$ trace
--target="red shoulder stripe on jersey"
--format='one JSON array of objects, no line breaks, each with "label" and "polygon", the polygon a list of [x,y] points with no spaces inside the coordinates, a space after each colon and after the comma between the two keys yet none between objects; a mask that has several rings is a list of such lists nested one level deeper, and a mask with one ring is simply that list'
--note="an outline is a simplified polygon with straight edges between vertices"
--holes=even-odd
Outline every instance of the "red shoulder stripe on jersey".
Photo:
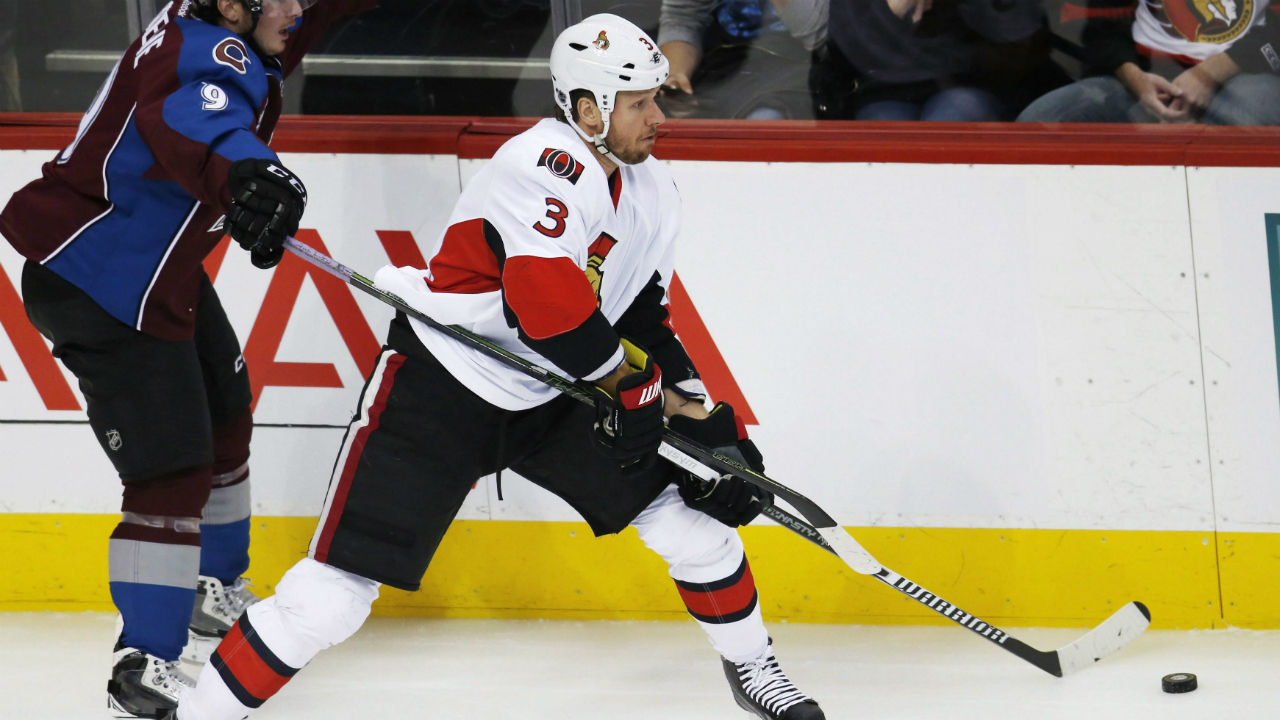
[{"label": "red shoulder stripe on jersey", "polygon": [[613,206],[617,210],[620,198],[622,187],[622,174],[619,167],[609,178],[609,184]]},{"label": "red shoulder stripe on jersey", "polygon": [[501,290],[500,272],[497,259],[484,238],[484,219],[478,218],[452,225],[446,232],[440,249],[428,264],[433,277],[427,281],[433,291],[466,294],[474,294]]},{"label": "red shoulder stripe on jersey", "polygon": [[727,578],[709,583],[695,583],[676,580],[678,590],[693,618],[706,623],[721,624],[738,621],[750,615],[758,603],[758,595],[745,553],[742,562],[737,570]]},{"label": "red shoulder stripe on jersey", "polygon": [[546,258],[531,256],[515,256],[507,259],[502,280],[507,304],[517,316],[521,329],[531,338],[541,340],[573,330],[582,325],[597,308],[596,296],[583,270],[567,257]]}]

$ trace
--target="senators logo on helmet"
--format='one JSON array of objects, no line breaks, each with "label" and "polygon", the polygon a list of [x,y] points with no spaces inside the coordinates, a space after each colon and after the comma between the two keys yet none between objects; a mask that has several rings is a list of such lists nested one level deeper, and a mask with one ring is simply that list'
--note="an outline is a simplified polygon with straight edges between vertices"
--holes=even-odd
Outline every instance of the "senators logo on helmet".
[{"label": "senators logo on helmet", "polygon": [[576,185],[583,171],[583,166],[571,155],[565,151],[551,148],[546,148],[542,154],[537,164],[541,167],[546,167],[553,176],[567,180],[572,184]]},{"label": "senators logo on helmet", "polygon": [[597,38],[592,44],[598,49],[602,51],[608,50],[610,43],[605,30],[601,30]]}]

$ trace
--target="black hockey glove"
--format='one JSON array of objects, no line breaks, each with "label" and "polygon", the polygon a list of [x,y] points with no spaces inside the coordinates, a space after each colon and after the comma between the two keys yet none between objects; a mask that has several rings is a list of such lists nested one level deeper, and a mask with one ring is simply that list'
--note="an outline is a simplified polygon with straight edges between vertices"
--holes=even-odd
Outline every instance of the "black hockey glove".
[{"label": "black hockey glove", "polygon": [[616,398],[598,387],[593,386],[596,403],[597,419],[591,433],[599,448],[608,456],[618,461],[627,475],[637,475],[653,466],[664,430],[664,397],[660,369],[645,350],[624,338],[621,342],[625,353],[625,360],[636,372],[621,379],[616,386]]},{"label": "black hockey glove", "polygon": [[[735,476],[726,475],[712,481],[706,481],[682,469],[677,484],[681,496],[690,508],[703,512],[731,528],[748,524],[766,507],[773,504],[773,494]],[[712,449],[758,472],[764,473],[763,456],[747,436],[731,405],[721,402],[714,407],[708,418],[700,420],[681,415],[673,415],[668,422],[671,430]]]},{"label": "black hockey glove", "polygon": [[226,218],[226,232],[244,249],[250,252],[254,266],[264,269],[273,267],[280,262],[284,254],[283,241],[296,233],[307,203],[307,192],[301,180],[281,164],[272,160],[250,158],[233,163],[227,180],[233,204]]}]

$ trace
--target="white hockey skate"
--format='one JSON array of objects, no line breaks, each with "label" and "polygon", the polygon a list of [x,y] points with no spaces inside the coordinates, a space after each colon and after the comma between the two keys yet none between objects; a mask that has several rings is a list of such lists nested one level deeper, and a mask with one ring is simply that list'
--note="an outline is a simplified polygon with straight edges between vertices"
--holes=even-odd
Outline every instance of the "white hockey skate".
[{"label": "white hockey skate", "polygon": [[195,681],[181,670],[179,661],[166,661],[133,648],[125,647],[117,643],[114,653],[112,676],[108,683],[108,710],[114,718],[144,718],[153,719],[169,716],[178,705],[179,695],[183,689],[195,687]]},{"label": "white hockey skate", "polygon": [[190,624],[188,642],[182,651],[181,660],[199,665],[206,663],[217,646],[248,607],[261,600],[249,589],[251,582],[245,578],[238,578],[232,586],[226,587],[215,578],[200,575]]},{"label": "white hockey skate", "polygon": [[742,663],[735,663],[722,658],[724,670],[737,704],[743,709],[764,720],[825,720],[825,715],[817,703],[794,686],[781,670],[773,653],[771,639],[763,655],[758,658]]}]

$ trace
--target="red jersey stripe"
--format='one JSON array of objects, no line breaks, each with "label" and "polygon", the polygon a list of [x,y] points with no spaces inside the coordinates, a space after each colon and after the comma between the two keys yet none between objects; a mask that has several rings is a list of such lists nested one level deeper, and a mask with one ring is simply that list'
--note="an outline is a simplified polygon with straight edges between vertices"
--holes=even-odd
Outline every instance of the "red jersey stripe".
[{"label": "red jersey stripe", "polygon": [[426,281],[433,291],[464,294],[475,294],[501,290],[500,272],[497,259],[485,240],[483,218],[478,218],[451,225],[446,232],[440,249],[430,261],[431,277]]},{"label": "red jersey stripe", "polygon": [[521,328],[530,337],[536,340],[546,339],[579,328],[597,309],[597,298],[583,270],[567,257],[546,258],[531,256],[513,256],[506,261],[503,282],[506,302],[517,316]]}]

